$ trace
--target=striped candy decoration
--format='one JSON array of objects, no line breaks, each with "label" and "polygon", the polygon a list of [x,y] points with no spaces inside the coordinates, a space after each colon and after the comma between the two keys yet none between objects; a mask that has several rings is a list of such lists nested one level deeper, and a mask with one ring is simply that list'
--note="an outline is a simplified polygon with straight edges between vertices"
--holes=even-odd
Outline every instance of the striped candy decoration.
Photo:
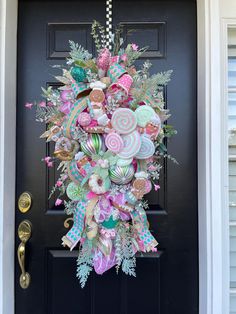
[{"label": "striped candy decoration", "polygon": [[77,122],[78,117],[80,113],[84,111],[87,107],[87,100],[85,97],[84,99],[80,99],[75,102],[72,107],[70,113],[63,126],[63,132],[65,136],[69,138],[73,138],[73,136]]},{"label": "striped candy decoration", "polygon": [[68,174],[70,178],[74,183],[79,185],[83,179],[83,177],[79,172],[77,166],[76,160],[71,160],[73,161],[69,162],[67,169],[68,169]]},{"label": "striped candy decoration", "polygon": [[85,142],[81,143],[81,150],[88,156],[92,156],[93,154],[97,154],[101,151],[105,151],[105,147],[103,139],[99,134],[91,134],[90,136],[89,134],[88,140]]},{"label": "striped candy decoration", "polygon": [[133,165],[123,167],[117,166],[112,169],[109,170],[109,173],[111,181],[117,184],[126,184],[130,182],[133,178],[134,174],[134,169]]}]

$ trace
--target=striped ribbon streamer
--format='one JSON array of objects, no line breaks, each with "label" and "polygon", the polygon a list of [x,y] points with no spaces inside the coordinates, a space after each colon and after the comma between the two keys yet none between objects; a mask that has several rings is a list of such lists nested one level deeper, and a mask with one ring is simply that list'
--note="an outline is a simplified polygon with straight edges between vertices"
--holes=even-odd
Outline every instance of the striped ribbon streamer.
[{"label": "striped ribbon streamer", "polygon": [[112,33],[112,0],[106,0],[106,33],[107,43],[107,47],[110,51],[112,48],[112,43],[111,45],[112,39],[111,37]]},{"label": "striped ribbon streamer", "polygon": [[73,222],[73,226],[70,230],[66,235],[62,237],[62,242],[63,246],[67,245],[72,251],[74,247],[75,247],[80,240],[84,229],[84,221],[86,209],[86,201],[79,201],[77,204],[73,218],[74,224]]}]

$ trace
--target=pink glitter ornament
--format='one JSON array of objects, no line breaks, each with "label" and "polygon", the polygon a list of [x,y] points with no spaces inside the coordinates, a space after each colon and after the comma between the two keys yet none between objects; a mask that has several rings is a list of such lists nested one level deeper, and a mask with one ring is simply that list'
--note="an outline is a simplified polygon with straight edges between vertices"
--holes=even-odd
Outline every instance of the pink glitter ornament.
[{"label": "pink glitter ornament", "polygon": [[108,50],[110,49],[105,48],[103,49],[102,49],[98,56],[97,60],[97,64],[98,68],[106,72],[108,69],[110,61],[111,55],[110,51]]},{"label": "pink glitter ornament", "polygon": [[83,126],[87,126],[91,123],[91,119],[90,115],[86,112],[81,112],[83,113],[80,113],[77,120],[80,125]]}]

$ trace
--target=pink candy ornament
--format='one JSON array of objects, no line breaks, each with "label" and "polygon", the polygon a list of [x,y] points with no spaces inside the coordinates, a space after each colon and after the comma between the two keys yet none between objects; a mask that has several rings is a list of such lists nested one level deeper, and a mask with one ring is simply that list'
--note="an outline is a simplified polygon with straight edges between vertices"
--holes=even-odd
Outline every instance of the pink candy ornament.
[{"label": "pink candy ornament", "polygon": [[83,126],[87,126],[91,123],[91,119],[90,115],[86,112],[81,112],[83,113],[80,113],[77,120],[80,125]]},{"label": "pink candy ornament", "polygon": [[111,151],[116,154],[120,152],[123,148],[124,144],[122,139],[120,135],[116,133],[112,132],[113,133],[109,133],[106,137],[105,142],[106,147]]},{"label": "pink candy ornament", "polygon": [[103,49],[102,49],[98,56],[97,60],[97,64],[98,68],[104,71],[105,72],[107,71],[109,66],[111,55],[110,51],[108,50],[110,49],[105,48]]}]

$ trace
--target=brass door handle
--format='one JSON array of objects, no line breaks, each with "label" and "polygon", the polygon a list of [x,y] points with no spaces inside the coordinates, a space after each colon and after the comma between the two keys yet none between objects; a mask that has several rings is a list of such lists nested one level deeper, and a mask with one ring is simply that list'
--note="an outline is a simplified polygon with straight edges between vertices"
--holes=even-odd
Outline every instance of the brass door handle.
[{"label": "brass door handle", "polygon": [[26,244],[29,239],[30,239],[32,232],[32,226],[30,222],[26,220],[25,220],[20,223],[20,224],[18,228],[18,236],[21,241],[21,242],[18,247],[17,253],[19,265],[21,269],[21,273],[19,281],[21,288],[25,289],[29,287],[30,283],[30,275],[25,269],[25,258]]}]

